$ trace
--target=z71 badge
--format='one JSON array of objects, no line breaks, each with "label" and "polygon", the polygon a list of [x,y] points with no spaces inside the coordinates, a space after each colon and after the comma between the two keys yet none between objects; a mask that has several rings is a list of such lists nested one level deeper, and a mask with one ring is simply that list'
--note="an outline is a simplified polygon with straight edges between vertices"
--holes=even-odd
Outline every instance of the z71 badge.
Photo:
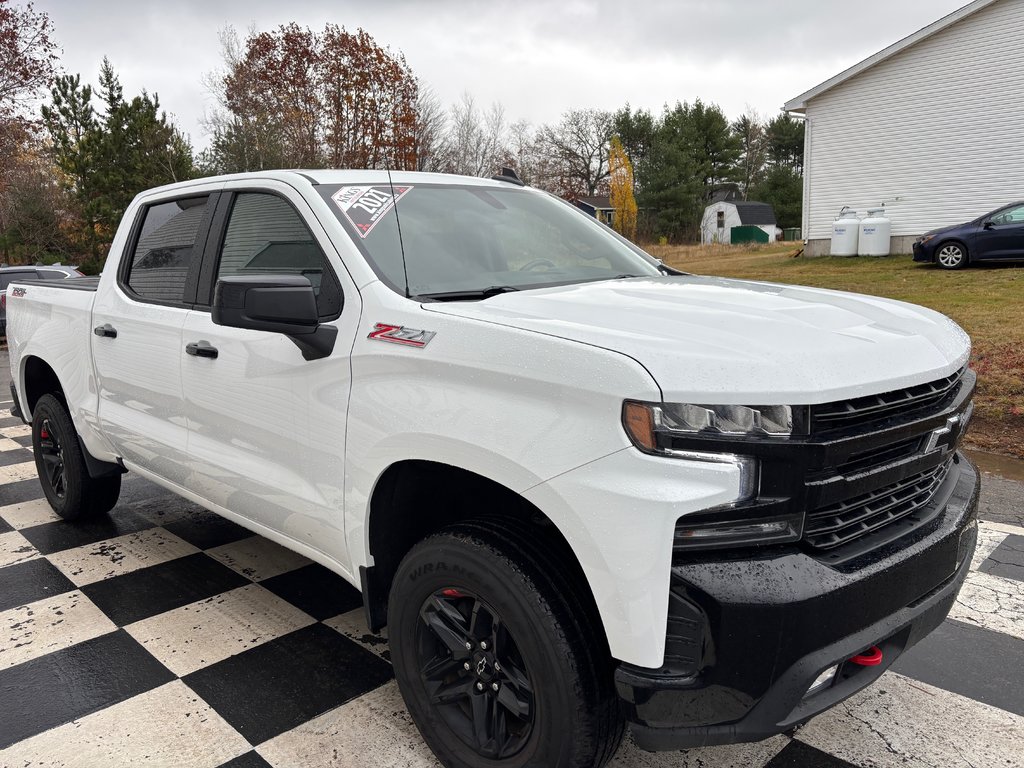
[{"label": "z71 badge", "polygon": [[415,329],[383,323],[376,323],[373,331],[368,335],[367,339],[395,343],[420,348],[425,347],[435,335],[435,332]]}]

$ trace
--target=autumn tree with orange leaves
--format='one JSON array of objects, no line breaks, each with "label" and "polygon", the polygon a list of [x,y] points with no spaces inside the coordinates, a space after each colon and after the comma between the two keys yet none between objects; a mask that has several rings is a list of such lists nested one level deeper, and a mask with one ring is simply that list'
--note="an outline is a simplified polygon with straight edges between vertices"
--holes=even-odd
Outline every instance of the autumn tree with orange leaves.
[{"label": "autumn tree with orange leaves", "polygon": [[33,112],[36,101],[53,77],[57,68],[59,47],[53,37],[53,26],[48,14],[35,10],[31,2],[21,7],[7,0],[0,0],[0,260],[6,262],[27,238],[27,232],[46,228],[36,226],[43,215],[52,218],[53,209],[48,206],[49,200],[38,204],[51,191],[38,180],[46,175],[38,173],[41,161],[37,119]]},{"label": "autumn tree with orange leaves", "polygon": [[618,136],[614,136],[611,140],[609,152],[610,202],[614,210],[613,227],[623,236],[631,240],[636,238],[638,208],[634,194],[634,179],[632,166],[628,157]]},{"label": "autumn tree with orange leaves", "polygon": [[417,81],[403,56],[378,45],[371,35],[360,29],[353,33],[329,23],[321,33],[290,23],[270,32],[251,32],[242,44],[230,29],[222,35],[225,69],[208,80],[222,107],[207,123],[213,135],[210,164],[218,171],[231,172],[287,167],[327,167],[416,169],[417,157]]}]

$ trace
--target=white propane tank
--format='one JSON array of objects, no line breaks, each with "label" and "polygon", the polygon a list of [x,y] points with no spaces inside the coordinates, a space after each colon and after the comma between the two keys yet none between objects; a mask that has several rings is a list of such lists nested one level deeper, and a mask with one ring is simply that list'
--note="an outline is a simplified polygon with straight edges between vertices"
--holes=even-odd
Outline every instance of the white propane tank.
[{"label": "white propane tank", "polygon": [[840,212],[838,217],[833,221],[830,252],[832,256],[855,256],[858,252],[859,220],[854,210],[844,207]]},{"label": "white propane tank", "polygon": [[860,221],[859,254],[865,256],[888,256],[890,251],[891,221],[885,215],[884,207],[868,209],[867,217]]}]

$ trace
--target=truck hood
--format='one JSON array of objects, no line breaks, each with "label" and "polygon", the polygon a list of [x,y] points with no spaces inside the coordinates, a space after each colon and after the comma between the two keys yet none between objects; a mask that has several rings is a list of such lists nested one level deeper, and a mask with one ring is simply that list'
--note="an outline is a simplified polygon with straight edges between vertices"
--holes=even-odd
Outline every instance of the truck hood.
[{"label": "truck hood", "polygon": [[955,323],[937,312],[903,302],[827,290],[697,276],[624,279],[506,293],[477,302],[423,303],[424,310],[555,336],[613,350],[635,359],[651,373],[667,401],[759,405],[782,404],[812,404],[896,389],[933,380],[955,372],[967,362],[971,345],[967,336]]}]

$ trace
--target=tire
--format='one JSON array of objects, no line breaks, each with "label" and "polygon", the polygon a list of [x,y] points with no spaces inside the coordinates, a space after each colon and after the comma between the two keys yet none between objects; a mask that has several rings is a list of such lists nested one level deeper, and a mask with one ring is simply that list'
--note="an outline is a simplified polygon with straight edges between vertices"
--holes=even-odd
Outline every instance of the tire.
[{"label": "tire", "polygon": [[39,479],[47,500],[55,512],[66,520],[84,520],[106,512],[114,507],[119,497],[121,478],[119,474],[101,478],[90,478],[76,430],[65,406],[55,395],[48,394],[41,396],[33,410],[32,429],[33,450]]},{"label": "tire", "polygon": [[411,715],[427,744],[447,768],[599,768],[612,758],[622,739],[625,723],[620,702],[614,690],[611,659],[571,579],[560,576],[560,562],[513,527],[482,521],[457,525],[421,541],[405,556],[396,573],[389,600],[389,631],[395,675]]},{"label": "tire", "polygon": [[949,241],[941,244],[936,250],[935,262],[940,268],[952,270],[964,268],[969,263],[969,255],[965,246],[959,242]]}]

